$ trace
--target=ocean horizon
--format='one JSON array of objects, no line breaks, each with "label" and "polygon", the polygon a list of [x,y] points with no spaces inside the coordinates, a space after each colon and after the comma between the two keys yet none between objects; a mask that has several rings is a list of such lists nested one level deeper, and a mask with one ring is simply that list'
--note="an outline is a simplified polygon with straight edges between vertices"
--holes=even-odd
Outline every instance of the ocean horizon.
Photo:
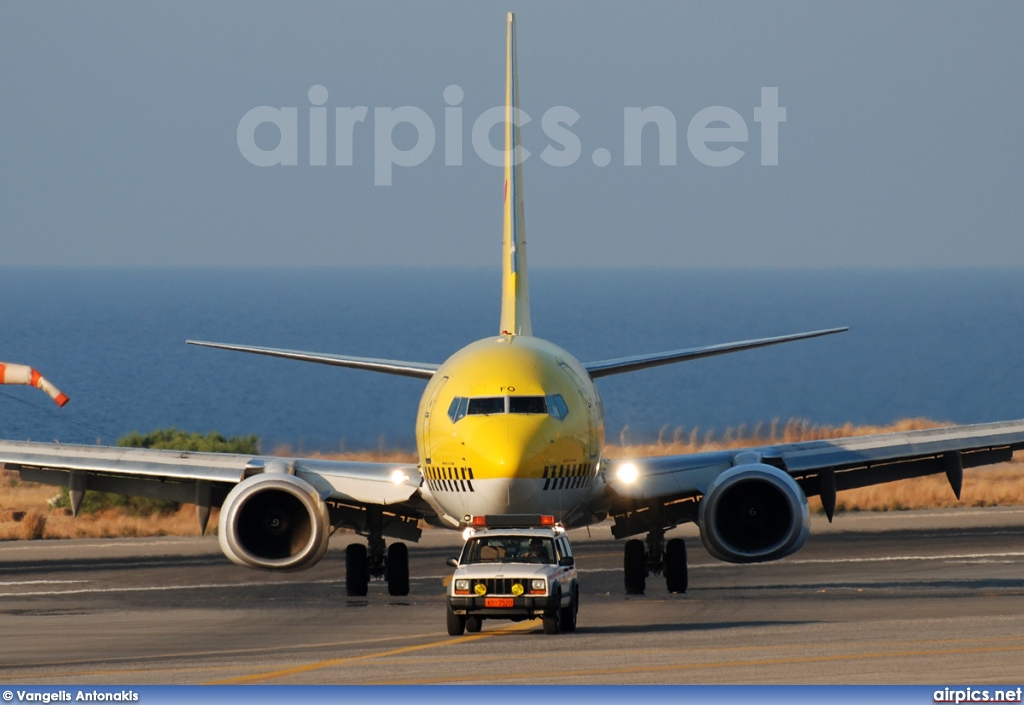
[{"label": "ocean horizon", "polygon": [[[58,267],[0,267],[0,361],[33,365],[72,399],[60,410],[38,390],[0,386],[0,436],[6,439],[110,444],[127,432],[173,426],[191,431],[259,435],[264,452],[286,444],[296,452],[414,447],[414,416],[424,381],[184,345],[194,339],[439,363],[465,344],[498,332],[500,276],[495,268],[410,268]],[[852,330],[838,335],[599,379],[607,414],[608,441],[646,442],[678,428],[724,433],[726,429],[800,418],[815,424],[885,424],[911,416],[964,424],[1024,417],[1024,370],[1018,361],[1024,342],[1024,272],[1018,269],[696,269],[530,268],[533,333],[560,345],[581,362],[841,326]]]}]

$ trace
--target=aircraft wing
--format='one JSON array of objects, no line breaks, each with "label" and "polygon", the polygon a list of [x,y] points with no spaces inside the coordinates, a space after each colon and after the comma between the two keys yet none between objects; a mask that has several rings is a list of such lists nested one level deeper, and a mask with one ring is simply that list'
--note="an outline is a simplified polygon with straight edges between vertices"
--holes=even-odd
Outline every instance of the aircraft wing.
[{"label": "aircraft wing", "polygon": [[840,327],[796,334],[757,339],[656,353],[632,356],[587,363],[583,365],[593,379],[601,377],[652,367],[774,345],[787,342],[824,336],[847,331],[848,327]]},{"label": "aircraft wing", "polygon": [[344,367],[354,368],[424,379],[430,379],[439,367],[438,364],[346,356],[326,353],[307,352],[283,349],[187,340],[187,344],[263,355]]},{"label": "aircraft wing", "polygon": [[308,482],[323,500],[358,507],[379,506],[412,519],[429,513],[419,496],[421,476],[415,464],[346,461],[96,446],[0,441],[0,462],[10,469],[19,471],[23,480],[70,487],[73,494],[87,489],[218,507],[236,485],[254,475],[276,473],[292,475]]},{"label": "aircraft wing", "polygon": [[679,521],[694,520],[693,503],[684,501],[700,498],[723,472],[744,465],[769,465],[784,471],[797,482],[807,496],[820,495],[830,517],[835,503],[835,492],[908,478],[945,473],[959,498],[962,469],[1009,461],[1014,451],[1024,449],[1024,420],[1013,421],[922,430],[888,434],[794,443],[684,455],[612,460],[606,467],[606,507],[611,515],[627,519],[637,512],[652,510],[678,514]]}]

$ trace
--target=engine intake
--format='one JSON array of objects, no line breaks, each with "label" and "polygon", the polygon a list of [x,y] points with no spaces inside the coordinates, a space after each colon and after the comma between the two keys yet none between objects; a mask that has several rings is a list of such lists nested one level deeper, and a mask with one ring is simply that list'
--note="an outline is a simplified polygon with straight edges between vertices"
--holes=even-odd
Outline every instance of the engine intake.
[{"label": "engine intake", "polygon": [[704,545],[713,556],[722,560],[735,563],[761,562],[781,558],[794,552],[803,546],[809,536],[809,516],[806,495],[792,477],[778,468],[762,464],[744,464],[723,472],[708,488],[699,506],[698,520]]},{"label": "engine intake", "polygon": [[292,475],[280,473],[264,473],[244,480],[229,493],[221,509],[219,524],[219,540],[222,551],[234,563],[249,567],[286,571],[306,569],[318,562],[326,551],[330,534],[330,523],[327,507],[313,487],[305,481]]}]

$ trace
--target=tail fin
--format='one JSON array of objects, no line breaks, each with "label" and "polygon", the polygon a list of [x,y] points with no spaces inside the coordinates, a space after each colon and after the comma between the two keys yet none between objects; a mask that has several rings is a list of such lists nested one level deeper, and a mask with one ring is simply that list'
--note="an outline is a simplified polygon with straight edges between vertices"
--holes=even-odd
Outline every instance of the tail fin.
[{"label": "tail fin", "polygon": [[532,335],[529,305],[523,195],[522,188],[522,162],[518,157],[520,152],[519,99],[515,20],[514,14],[510,12],[508,16],[505,127],[505,178],[504,211],[503,262],[501,329],[502,334]]}]

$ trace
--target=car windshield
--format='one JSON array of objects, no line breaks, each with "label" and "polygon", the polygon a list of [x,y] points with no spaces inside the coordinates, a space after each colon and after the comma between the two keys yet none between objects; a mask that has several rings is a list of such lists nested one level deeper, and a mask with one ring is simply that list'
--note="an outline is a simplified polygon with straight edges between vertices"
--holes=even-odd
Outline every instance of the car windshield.
[{"label": "car windshield", "polygon": [[555,554],[552,539],[538,536],[485,536],[471,539],[464,549],[462,564],[492,563],[523,563],[550,564]]}]

